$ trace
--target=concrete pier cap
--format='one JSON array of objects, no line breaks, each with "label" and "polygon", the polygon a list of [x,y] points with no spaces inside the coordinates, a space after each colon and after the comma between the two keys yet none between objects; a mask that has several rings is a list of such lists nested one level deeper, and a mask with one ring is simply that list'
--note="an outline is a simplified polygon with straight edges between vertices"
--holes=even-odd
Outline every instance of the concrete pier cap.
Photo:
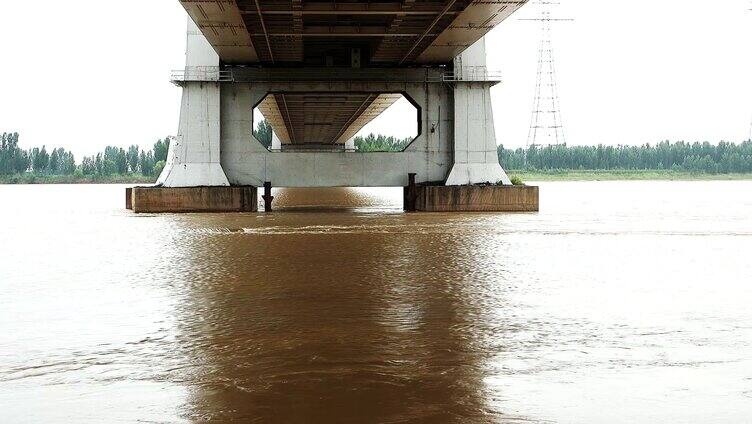
[{"label": "concrete pier cap", "polygon": [[[514,187],[498,160],[490,90],[501,78],[486,67],[485,33],[523,5],[526,1],[506,3],[487,2],[415,3],[415,13],[406,14],[402,1],[384,0],[375,12],[365,3],[324,2],[303,5],[299,14],[282,10],[290,5],[276,5],[273,14],[264,14],[267,3],[256,3],[257,13],[243,13],[235,2],[219,3],[180,0],[189,15],[185,69],[175,73],[172,80],[183,89],[177,138],[171,142],[165,167],[153,188],[134,188],[128,198],[134,211],[244,210],[246,203],[266,181],[278,187],[407,187],[410,174],[414,174],[418,209],[437,210],[455,203],[457,210],[473,210],[467,203],[483,204],[476,209],[490,210],[494,201],[500,205],[496,210],[516,210],[512,202],[521,201],[520,210],[529,210],[538,189]],[[356,152],[353,136],[394,102],[396,92],[404,96],[417,108],[419,135],[401,152]],[[273,130],[271,148],[264,147],[253,135],[253,111],[258,105]],[[338,18],[342,13],[352,17],[358,24]],[[249,28],[263,28],[263,34],[252,32]]]}]

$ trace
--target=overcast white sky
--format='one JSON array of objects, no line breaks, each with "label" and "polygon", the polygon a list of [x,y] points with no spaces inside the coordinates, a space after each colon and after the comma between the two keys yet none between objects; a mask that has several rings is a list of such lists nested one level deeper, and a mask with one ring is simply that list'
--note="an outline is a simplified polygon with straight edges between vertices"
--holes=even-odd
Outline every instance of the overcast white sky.
[{"label": "overcast white sky", "polygon": [[[628,2],[608,0],[562,0],[555,13],[577,21],[555,25],[554,38],[562,109],[569,144],[637,144],[665,139],[677,140],[740,141],[749,137],[752,118],[752,14],[749,0],[633,0]],[[19,131],[22,145],[69,146],[78,156],[98,151],[108,144],[150,146],[158,138],[176,133],[181,91],[168,82],[169,70],[183,67],[186,15],[176,0],[131,0],[125,3],[96,0],[69,0],[5,1],[0,3],[0,131]],[[489,66],[503,71],[505,81],[493,90],[498,141],[508,146],[524,146],[527,135],[534,85],[539,31],[537,24],[515,19],[536,16],[530,4],[494,30],[488,38]],[[402,136],[394,128],[409,128],[399,110],[392,112],[388,123],[369,127]]]}]

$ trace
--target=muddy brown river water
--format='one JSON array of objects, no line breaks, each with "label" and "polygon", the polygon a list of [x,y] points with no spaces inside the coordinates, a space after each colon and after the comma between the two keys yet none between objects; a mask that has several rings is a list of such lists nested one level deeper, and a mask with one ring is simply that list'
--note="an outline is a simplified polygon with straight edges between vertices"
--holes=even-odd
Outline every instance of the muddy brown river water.
[{"label": "muddy brown river water", "polygon": [[135,215],[123,209],[123,186],[0,186],[0,423],[202,422],[446,423],[731,423],[752,422],[752,181],[714,182],[582,182],[542,184],[540,214],[403,214],[399,189],[277,191],[279,212],[252,214]]}]

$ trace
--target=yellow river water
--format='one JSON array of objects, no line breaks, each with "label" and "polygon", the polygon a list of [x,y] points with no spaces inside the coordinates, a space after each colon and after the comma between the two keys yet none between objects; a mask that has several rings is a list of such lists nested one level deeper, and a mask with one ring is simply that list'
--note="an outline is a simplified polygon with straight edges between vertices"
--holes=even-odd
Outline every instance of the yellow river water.
[{"label": "yellow river water", "polygon": [[400,189],[278,190],[275,213],[230,214],[136,215],[123,209],[123,186],[0,186],[0,422],[102,423],[107,422],[538,423],[739,423],[752,421],[752,181],[711,182],[581,182],[541,184],[541,213],[521,214],[402,214]]}]

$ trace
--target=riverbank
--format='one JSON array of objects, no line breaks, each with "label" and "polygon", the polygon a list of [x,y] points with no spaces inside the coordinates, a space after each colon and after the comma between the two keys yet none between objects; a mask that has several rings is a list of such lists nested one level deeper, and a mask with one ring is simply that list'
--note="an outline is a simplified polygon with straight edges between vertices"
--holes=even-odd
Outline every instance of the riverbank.
[{"label": "riverbank", "polygon": [[28,173],[19,175],[0,175],[0,184],[153,184],[157,178],[153,176],[146,176],[139,174],[102,176],[103,175],[89,176],[63,175],[36,175]]},{"label": "riverbank", "polygon": [[[510,177],[518,176],[524,181],[585,181],[650,180],[700,181],[717,180],[752,180],[752,173],[709,174],[705,173],[695,173],[683,171],[639,170],[576,170],[534,171],[507,170]],[[20,175],[0,175],[0,184],[153,184],[157,177],[138,174],[102,176],[87,176],[65,175],[43,176],[28,173]]]},{"label": "riverbank", "polygon": [[695,173],[683,171],[661,170],[568,170],[546,171],[530,171],[508,170],[509,177],[518,176],[524,181],[604,181],[627,180],[669,180],[686,181],[727,180],[752,180],[752,173],[737,173],[721,174]]}]

